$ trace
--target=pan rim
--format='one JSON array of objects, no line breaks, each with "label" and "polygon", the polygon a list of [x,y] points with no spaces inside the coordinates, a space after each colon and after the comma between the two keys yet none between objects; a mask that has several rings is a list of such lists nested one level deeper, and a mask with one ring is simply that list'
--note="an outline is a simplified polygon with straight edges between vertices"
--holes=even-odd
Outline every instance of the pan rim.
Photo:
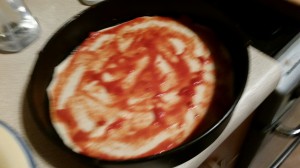
[{"label": "pan rim", "polygon": [[[208,130],[201,136],[194,139],[194,140],[167,151],[160,154],[155,155],[142,158],[138,158],[136,159],[111,161],[103,160],[96,158],[92,158],[93,160],[95,159],[102,163],[116,164],[131,163],[149,161],[169,155],[171,153],[176,153],[190,146],[197,141],[198,141],[209,134],[210,134],[218,127],[227,120],[229,120],[229,119],[242,94],[246,84],[249,65],[247,63],[244,68],[245,74],[246,74],[245,79],[241,82],[242,88],[240,88],[238,95],[234,98],[236,98],[232,106],[231,107],[225,114],[213,127]],[[51,48],[53,41],[55,42],[55,39],[59,38],[60,33],[65,30],[65,28],[69,26],[77,20],[87,13],[91,10],[95,10],[100,6],[104,4],[100,3],[87,9],[81,12],[70,19],[57,31],[55,33],[49,40],[47,43],[40,52],[39,54],[39,58],[47,52],[47,48]],[[37,111],[37,110],[33,101],[33,95],[30,93],[34,92],[34,81],[38,78],[35,72],[36,72],[36,67],[35,67],[32,74],[28,90],[29,98],[29,103],[31,107],[31,111]],[[244,57],[246,57],[248,63],[248,57],[247,50],[243,49],[244,54],[243,52]],[[35,115],[34,116],[35,120],[38,120]],[[105,1],[102,3],[106,3],[109,1]],[[51,139],[53,138],[52,135],[50,135]],[[39,64],[38,59],[36,65],[38,62]],[[55,144],[57,144],[56,141]],[[32,112],[35,113],[37,112]]]}]

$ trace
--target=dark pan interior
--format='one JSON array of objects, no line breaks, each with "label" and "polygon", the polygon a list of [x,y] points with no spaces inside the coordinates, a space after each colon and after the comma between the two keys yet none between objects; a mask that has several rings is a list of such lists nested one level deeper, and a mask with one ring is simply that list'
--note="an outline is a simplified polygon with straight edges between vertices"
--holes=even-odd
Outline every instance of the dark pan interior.
[{"label": "dark pan interior", "polygon": [[[28,86],[28,99],[32,114],[41,130],[53,140],[57,144],[69,152],[74,154],[74,159],[81,159],[88,164],[98,167],[140,167],[144,166],[151,167],[170,167],[178,165],[192,158],[201,152],[215,140],[222,132],[226,126],[237,103],[244,89],[247,78],[249,62],[245,43],[238,30],[231,22],[220,13],[203,2],[195,1],[185,1],[167,0],[161,1],[155,0],[149,1],[127,0],[108,0],[91,7],[82,13],[74,17],[55,33],[45,46],[40,52]],[[73,152],[66,147],[64,145],[52,126],[49,116],[48,101],[46,90],[52,78],[54,68],[72,52],[84,39],[88,37],[89,33],[133,19],[140,16],[166,16],[176,18],[187,16],[194,21],[211,29],[230,54],[234,76],[234,100],[228,108],[224,109],[222,113],[209,115],[205,119],[210,122],[202,123],[202,129],[195,133],[195,136],[181,146],[161,154],[150,157],[139,159],[124,161],[106,161],[97,159],[89,158]]]},{"label": "dark pan interior", "polygon": [[290,2],[287,0],[258,0],[258,2],[280,13],[285,16],[293,22],[295,22],[295,24],[300,25],[299,23],[300,19],[300,5],[296,4],[297,3]]}]

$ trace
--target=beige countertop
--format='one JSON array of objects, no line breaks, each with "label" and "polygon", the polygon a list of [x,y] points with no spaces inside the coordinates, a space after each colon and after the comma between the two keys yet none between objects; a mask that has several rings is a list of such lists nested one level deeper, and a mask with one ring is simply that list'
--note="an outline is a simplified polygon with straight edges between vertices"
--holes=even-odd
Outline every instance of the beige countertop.
[{"label": "beige countertop", "polygon": [[[41,27],[41,33],[38,39],[32,44],[19,53],[11,54],[0,54],[0,119],[14,128],[24,139],[28,144],[33,154],[37,167],[42,168],[61,168],[70,167],[74,168],[86,166],[68,156],[59,148],[50,142],[37,126],[31,116],[27,106],[25,94],[26,88],[33,68],[39,52],[43,47],[54,32],[64,24],[67,20],[81,11],[87,8],[76,0],[25,0],[25,2],[32,13],[37,19]],[[266,56],[252,47],[249,47],[250,59],[250,72],[249,77],[245,91],[233,114],[229,124],[217,140],[210,146],[196,157],[177,167],[196,167],[204,161],[218,146],[226,138],[242,123],[275,87],[280,77],[280,69],[278,64],[271,58]]]}]

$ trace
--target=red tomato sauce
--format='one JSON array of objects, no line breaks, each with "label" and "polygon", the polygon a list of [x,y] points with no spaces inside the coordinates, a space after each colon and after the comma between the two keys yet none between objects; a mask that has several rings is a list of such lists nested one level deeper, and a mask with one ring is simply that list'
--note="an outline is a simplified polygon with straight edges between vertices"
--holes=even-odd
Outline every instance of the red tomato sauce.
[{"label": "red tomato sauce", "polygon": [[[210,100],[205,100],[200,104],[193,104],[193,97],[196,93],[195,88],[201,84],[213,90],[214,84],[204,80],[203,74],[207,73],[214,74],[214,70],[208,71],[200,70],[196,72],[191,72],[188,64],[184,61],[184,57],[197,57],[199,65],[212,64],[214,61],[211,56],[205,57],[197,55],[193,52],[196,47],[192,42],[191,38],[180,32],[169,28],[157,26],[150,26],[125,33],[121,33],[122,36],[114,38],[117,39],[108,41],[95,50],[91,51],[86,49],[95,43],[101,37],[105,35],[118,35],[128,27],[131,27],[144,22],[143,18],[139,18],[114,27],[97,32],[91,33],[90,37],[85,40],[73,54],[70,63],[58,77],[58,81],[56,87],[53,92],[52,102],[52,106],[57,106],[65,84],[70,80],[72,72],[76,70],[80,66],[86,67],[79,83],[70,99],[78,97],[87,97],[94,103],[104,104],[92,95],[93,91],[87,91],[82,88],[90,83],[95,83],[95,89],[99,87],[104,88],[114,99],[106,105],[107,109],[87,108],[87,115],[96,122],[97,128],[106,125],[109,121],[102,116],[94,113],[95,109],[103,113],[110,113],[109,109],[118,109],[132,113],[141,113],[145,112],[152,111],[154,118],[152,124],[145,128],[130,128],[131,134],[125,134],[116,140],[130,144],[140,143],[171,127],[174,123],[178,123],[178,128],[185,124],[185,116],[188,110],[197,106],[208,107]],[[96,137],[90,136],[93,130],[89,131],[84,131],[80,129],[75,117],[75,113],[70,112],[70,106],[75,102],[66,102],[63,109],[57,109],[52,112],[53,120],[64,124],[72,141],[81,149],[81,153],[98,158],[112,160],[124,159],[123,158],[111,156],[109,154],[87,147],[90,142],[99,142],[107,140],[112,134],[116,133],[129,123],[126,118],[120,117],[108,125],[103,135]],[[162,57],[170,66],[173,74],[177,82],[166,90],[162,90],[161,86],[170,80],[169,74],[163,74],[157,65],[158,57]],[[167,139],[154,148],[136,157],[137,158],[157,154],[175,147],[181,144],[171,139]],[[162,97],[166,94],[174,92],[175,90],[180,100],[167,109],[163,105],[168,103]],[[178,39],[187,44],[182,52],[178,54],[176,48],[169,43],[172,38]],[[124,51],[120,51],[118,38],[129,38],[133,39],[130,45]],[[125,85],[128,76],[138,71],[139,64],[143,59],[147,60],[142,69],[138,74],[133,81],[129,81],[129,85]],[[128,99],[135,97],[142,97],[147,97],[132,105],[128,103]],[[113,74],[116,79],[109,81],[103,79],[104,73]],[[89,107],[91,106],[84,100],[79,102],[82,106]],[[105,59],[102,66],[97,69],[97,61],[101,61]],[[159,17],[155,19],[162,21],[171,21],[167,18]],[[195,116],[195,122],[200,122],[202,118]],[[183,133],[176,135],[184,140],[188,137],[182,138]],[[171,57],[176,57],[177,61],[173,61]],[[211,94],[211,90],[206,94]]]}]

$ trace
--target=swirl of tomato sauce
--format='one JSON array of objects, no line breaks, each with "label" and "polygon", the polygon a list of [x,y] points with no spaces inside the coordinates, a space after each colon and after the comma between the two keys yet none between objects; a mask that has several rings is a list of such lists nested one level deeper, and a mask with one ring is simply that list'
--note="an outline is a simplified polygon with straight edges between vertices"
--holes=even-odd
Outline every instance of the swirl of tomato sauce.
[{"label": "swirl of tomato sauce", "polygon": [[[138,158],[157,154],[176,147],[188,137],[200,122],[205,114],[211,100],[215,83],[215,77],[214,62],[208,49],[197,34],[173,19],[162,17],[140,17],[125,23],[93,33],[84,41],[57,72],[50,89],[51,119],[60,135],[65,138],[65,143],[79,153],[98,158],[110,160],[118,160]],[[199,94],[203,97],[196,98]]]}]

